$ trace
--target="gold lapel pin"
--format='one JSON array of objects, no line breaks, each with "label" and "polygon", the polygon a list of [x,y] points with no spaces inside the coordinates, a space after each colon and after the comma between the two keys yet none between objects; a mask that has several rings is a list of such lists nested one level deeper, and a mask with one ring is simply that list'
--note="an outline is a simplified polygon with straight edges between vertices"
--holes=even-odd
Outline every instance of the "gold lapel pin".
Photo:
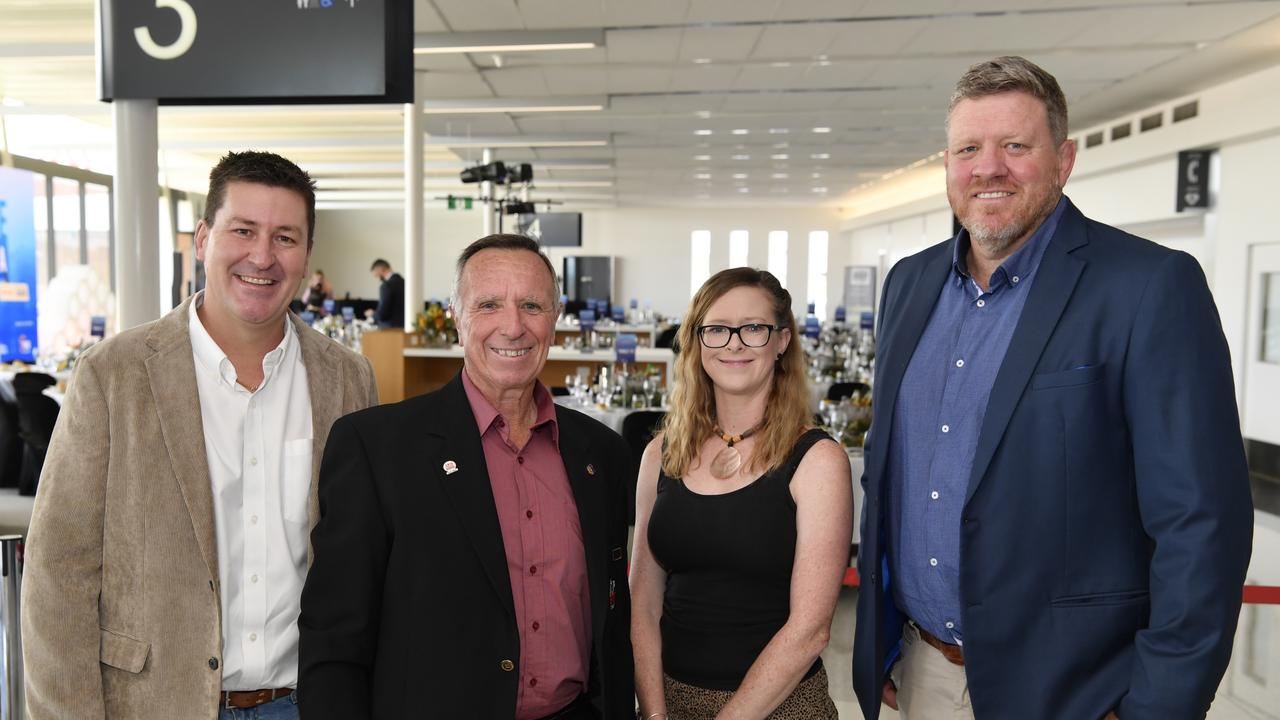
[{"label": "gold lapel pin", "polygon": [[586,468],[587,473],[590,475],[594,475],[595,473],[595,469],[593,464],[588,464]]}]

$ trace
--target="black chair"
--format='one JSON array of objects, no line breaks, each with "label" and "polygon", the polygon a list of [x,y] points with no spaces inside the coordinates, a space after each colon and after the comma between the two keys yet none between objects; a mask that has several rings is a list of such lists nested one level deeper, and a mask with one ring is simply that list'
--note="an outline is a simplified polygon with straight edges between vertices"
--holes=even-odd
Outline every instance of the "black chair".
[{"label": "black chair", "polygon": [[654,348],[668,348],[672,349],[674,354],[679,354],[679,349],[677,339],[680,326],[679,324],[675,324],[666,328],[654,339]]},{"label": "black chair", "polygon": [[828,388],[827,395],[827,400],[839,401],[851,397],[856,394],[861,394],[866,392],[870,389],[867,384],[859,382],[835,382]]},{"label": "black chair", "polygon": [[20,495],[34,495],[49,443],[60,409],[58,402],[42,394],[45,388],[54,385],[57,381],[51,376],[43,373],[28,372],[15,374],[13,383],[17,401],[20,435],[24,445],[22,467],[18,488]]},{"label": "black chair", "polygon": [[11,400],[0,392],[0,488],[11,488],[19,486],[23,451],[16,400]]},{"label": "black chair", "polygon": [[630,476],[628,501],[629,515],[629,524],[634,525],[636,509],[636,488],[640,462],[646,447],[653,438],[666,413],[660,410],[637,410],[624,417],[621,434],[631,451],[633,463],[633,471]]}]

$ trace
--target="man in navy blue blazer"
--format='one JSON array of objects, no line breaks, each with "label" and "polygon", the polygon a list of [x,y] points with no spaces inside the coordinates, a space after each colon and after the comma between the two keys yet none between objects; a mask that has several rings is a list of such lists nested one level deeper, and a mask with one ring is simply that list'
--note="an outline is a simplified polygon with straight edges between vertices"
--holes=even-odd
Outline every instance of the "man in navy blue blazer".
[{"label": "man in navy blue blazer", "polygon": [[956,237],[898,262],[885,279],[880,319],[873,423],[866,449],[865,496],[853,678],[864,715],[876,719],[882,700],[909,718],[1203,718],[1228,663],[1251,549],[1252,504],[1227,346],[1206,280],[1196,259],[1086,218],[1061,192],[1075,163],[1076,145],[1066,137],[1067,104],[1055,78],[1024,58],[1004,57],[974,65],[959,81],[948,112],[946,162],[948,199],[963,228]]}]

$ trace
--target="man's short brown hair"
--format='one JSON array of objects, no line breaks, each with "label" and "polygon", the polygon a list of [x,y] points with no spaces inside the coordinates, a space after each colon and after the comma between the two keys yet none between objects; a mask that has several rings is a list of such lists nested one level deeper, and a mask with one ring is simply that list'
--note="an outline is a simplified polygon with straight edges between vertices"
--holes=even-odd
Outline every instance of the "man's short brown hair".
[{"label": "man's short brown hair", "polygon": [[217,212],[225,200],[227,185],[232,182],[247,182],[292,190],[304,199],[307,216],[307,239],[309,251],[313,243],[315,227],[315,183],[308,174],[291,161],[274,153],[255,151],[227,152],[211,170],[203,220],[207,226],[212,226]]},{"label": "man's short brown hair", "polygon": [[1056,146],[1067,140],[1068,124],[1068,112],[1065,97],[1056,79],[1041,67],[1020,56],[1003,56],[972,65],[957,83],[949,104],[947,116],[948,124],[951,113],[959,102],[1007,92],[1024,92],[1041,101],[1046,109],[1051,136]]}]

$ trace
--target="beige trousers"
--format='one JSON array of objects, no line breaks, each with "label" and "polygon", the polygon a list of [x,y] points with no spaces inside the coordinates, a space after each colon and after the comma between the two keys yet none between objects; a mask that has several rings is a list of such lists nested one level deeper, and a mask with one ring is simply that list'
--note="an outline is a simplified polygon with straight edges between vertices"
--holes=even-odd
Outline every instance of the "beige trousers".
[{"label": "beige trousers", "polygon": [[897,688],[897,697],[901,718],[905,720],[974,720],[964,668],[947,660],[940,651],[920,639],[918,628],[908,622],[903,630],[901,657],[891,670],[891,678]]}]

